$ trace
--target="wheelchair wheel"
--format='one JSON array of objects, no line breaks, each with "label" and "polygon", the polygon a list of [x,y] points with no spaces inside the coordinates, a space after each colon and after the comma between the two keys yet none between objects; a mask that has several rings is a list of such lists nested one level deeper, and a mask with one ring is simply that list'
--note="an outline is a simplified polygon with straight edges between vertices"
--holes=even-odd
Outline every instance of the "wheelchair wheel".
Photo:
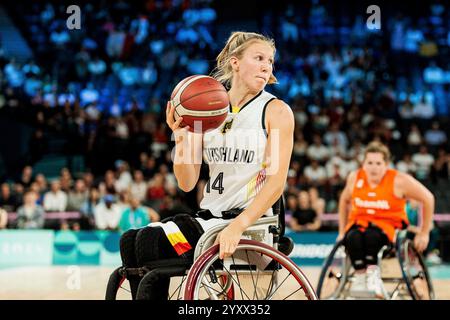
[{"label": "wheelchair wheel", "polygon": [[342,292],[347,282],[349,270],[351,265],[345,253],[345,248],[341,240],[335,244],[335,245],[323,264],[320,275],[317,287],[317,294],[320,299],[338,299]]},{"label": "wheelchair wheel", "polygon": [[428,269],[424,261],[422,256],[415,248],[412,241],[409,239],[404,239],[401,243],[400,247],[398,251],[398,256],[401,268],[402,274],[409,292],[413,300],[431,300],[435,299],[434,289],[429,274]]},{"label": "wheelchair wheel", "polygon": [[188,274],[184,295],[185,300],[277,300],[299,300],[303,299],[316,300],[317,296],[306,277],[297,265],[284,254],[265,244],[251,240],[241,240],[234,254],[230,257],[223,260],[219,260],[219,246],[215,245],[200,255],[191,268]]},{"label": "wheelchair wheel", "polygon": [[110,276],[107,286],[105,297],[105,300],[128,299],[132,298],[130,289],[126,287],[126,282],[127,284],[126,278],[121,275],[119,271],[120,271],[121,267],[115,269]]}]

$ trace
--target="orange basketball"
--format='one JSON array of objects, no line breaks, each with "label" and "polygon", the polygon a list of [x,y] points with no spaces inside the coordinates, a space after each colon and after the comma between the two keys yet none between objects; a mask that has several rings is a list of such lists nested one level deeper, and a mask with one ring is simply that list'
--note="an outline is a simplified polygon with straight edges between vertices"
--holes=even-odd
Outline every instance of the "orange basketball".
[{"label": "orange basketball", "polygon": [[181,80],[174,89],[171,95],[171,104],[176,107],[174,115],[176,119],[183,117],[182,125],[188,125],[191,132],[203,132],[217,128],[223,123],[227,116],[230,102],[226,89],[220,82],[211,77],[202,75],[194,75]]}]

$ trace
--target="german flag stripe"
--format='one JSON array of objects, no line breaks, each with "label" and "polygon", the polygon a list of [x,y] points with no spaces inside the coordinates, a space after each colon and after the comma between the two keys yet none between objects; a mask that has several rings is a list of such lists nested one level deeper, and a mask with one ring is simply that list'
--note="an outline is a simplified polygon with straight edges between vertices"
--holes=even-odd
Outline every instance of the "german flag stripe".
[{"label": "german flag stripe", "polygon": [[162,228],[167,238],[179,256],[186,252],[192,249],[191,245],[189,243],[183,234],[175,223],[171,221],[164,223],[152,223],[151,226],[158,226]]}]

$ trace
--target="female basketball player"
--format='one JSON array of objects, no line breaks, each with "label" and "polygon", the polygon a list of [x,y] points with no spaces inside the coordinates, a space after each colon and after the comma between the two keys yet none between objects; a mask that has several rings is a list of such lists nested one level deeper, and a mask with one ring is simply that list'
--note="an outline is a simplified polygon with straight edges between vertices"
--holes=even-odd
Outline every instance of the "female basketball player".
[{"label": "female basketball player", "polygon": [[[203,197],[200,206],[203,210],[195,215],[181,214],[161,223],[153,223],[137,232],[132,230],[124,234],[121,239],[121,249],[133,234],[136,238],[136,248],[148,247],[148,250],[137,250],[136,262],[166,259],[181,256],[192,257],[196,243],[203,232],[227,218],[232,218],[231,222],[218,235],[216,241],[219,245],[219,255],[221,259],[232,255],[236,248],[244,231],[262,216],[274,214],[272,207],[280,201],[286,179],[293,146],[294,118],[289,106],[264,90],[265,86],[277,82],[273,72],[275,50],[274,41],[257,33],[233,32],[217,58],[217,67],[213,76],[227,87],[231,106],[229,115],[222,126],[203,134],[189,132],[186,127],[182,127],[182,117],[175,121],[174,116],[174,107],[168,103],[166,111],[166,122],[174,133],[175,143],[174,173],[180,188],[187,192],[195,187],[199,178],[202,154],[209,167],[210,179],[204,188]],[[169,282],[165,279],[161,279],[153,285],[151,299],[166,299]],[[196,161],[187,164],[183,159],[185,154],[191,154]],[[131,290],[135,292],[136,282],[130,280]]]},{"label": "female basketball player", "polygon": [[346,184],[339,201],[339,233],[338,240],[343,239],[345,245],[355,271],[355,281],[352,286],[351,291],[356,295],[381,295],[381,281],[377,264],[377,254],[383,245],[394,242],[395,230],[405,228],[408,223],[405,207],[406,199],[413,199],[423,203],[423,224],[414,239],[414,245],[419,252],[423,251],[428,245],[434,207],[434,197],[428,189],[410,175],[388,168],[390,153],[387,147],[378,142],[371,142],[366,149],[362,168],[349,174]]},{"label": "female basketball player", "polygon": [[[202,148],[210,169],[210,181],[204,190],[204,196],[200,205],[201,209],[208,209],[214,217],[222,218],[222,212],[234,209],[244,209],[218,236],[217,241],[220,245],[220,259],[229,256],[234,252],[243,232],[264,214],[272,215],[272,207],[282,194],[287,175],[293,144],[294,117],[290,107],[272,95],[264,91],[265,86],[276,82],[273,72],[275,50],[274,41],[256,33],[236,32],[231,35],[222,51],[217,58],[217,66],[214,77],[229,88],[229,97],[232,108],[229,116],[222,127],[207,133],[202,136],[192,137],[192,141],[204,141],[187,147],[191,150],[183,150],[186,144],[176,143],[176,154],[187,152],[200,153]],[[199,178],[200,164],[178,164],[175,158],[174,165],[174,172],[180,187],[186,192],[194,188]],[[232,154],[254,153],[254,161],[229,161],[221,157],[210,157],[218,148],[224,146],[229,147],[228,152]],[[167,114],[167,123],[177,137],[178,131],[187,130],[180,127],[183,118],[174,121],[174,108],[168,105]],[[236,141],[242,133],[251,141],[255,141],[254,145],[244,145]],[[199,221],[203,228],[207,228],[212,224],[200,217]],[[278,155],[278,164],[273,162]],[[269,154],[271,149],[277,155]],[[271,164],[267,159],[273,159]]]}]

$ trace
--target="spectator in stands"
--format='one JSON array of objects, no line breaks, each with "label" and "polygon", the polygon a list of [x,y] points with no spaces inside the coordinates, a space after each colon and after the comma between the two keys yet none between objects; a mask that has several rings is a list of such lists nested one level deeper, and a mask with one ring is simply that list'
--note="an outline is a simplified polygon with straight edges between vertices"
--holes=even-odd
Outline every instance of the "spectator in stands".
[{"label": "spectator in stands", "polygon": [[124,231],[131,229],[136,229],[147,225],[151,222],[159,221],[159,216],[156,211],[150,208],[143,207],[138,199],[132,197],[130,200],[130,206],[123,211],[121,217],[119,224],[119,230]]},{"label": "spectator in stands", "polygon": [[8,221],[8,215],[6,211],[2,208],[0,206],[0,230],[5,229],[6,229]]},{"label": "spectator in stands", "polygon": [[[151,179],[157,171],[156,163],[156,159],[152,156],[148,157],[148,156],[144,159],[142,158],[144,158],[141,154],[141,169],[146,179]],[[145,153],[142,154],[146,155]]]},{"label": "spectator in stands", "polygon": [[410,126],[410,131],[407,137],[407,141],[408,145],[412,147],[413,150],[417,149],[423,142],[423,138],[419,128],[416,124],[414,124]]},{"label": "spectator in stands", "polygon": [[8,83],[12,88],[16,88],[20,87],[23,83],[25,78],[22,70],[21,66],[17,63],[15,58],[12,58],[9,63],[5,66],[3,72],[4,70],[5,77]]},{"label": "spectator in stands", "polygon": [[118,228],[121,215],[120,207],[115,203],[115,197],[109,194],[104,196],[102,202],[98,203],[94,210],[95,224],[97,229],[102,230],[117,230]]},{"label": "spectator in stands", "polygon": [[285,191],[286,194],[296,194],[299,192],[298,185],[298,179],[297,172],[295,169],[291,168],[288,170],[287,181],[286,186],[284,191]]},{"label": "spectator in stands", "polygon": [[86,172],[84,173],[83,174],[82,179],[84,183],[87,190],[89,190],[94,187],[94,175],[90,172]]},{"label": "spectator in stands", "polygon": [[37,194],[33,191],[27,191],[24,196],[24,205],[20,206],[17,212],[17,228],[22,229],[40,229],[44,227],[44,221],[45,217],[44,214],[44,210],[41,206],[36,204]]},{"label": "spectator in stands", "polygon": [[159,166],[159,172],[164,178],[164,185],[166,189],[170,189],[174,187],[177,187],[177,182],[175,176],[172,172],[169,171],[169,168],[167,164],[164,163]]},{"label": "spectator in stands", "polygon": [[316,160],[320,162],[324,162],[328,159],[330,155],[330,151],[329,148],[322,144],[322,140],[320,135],[316,134],[313,137],[313,144],[310,145],[307,150],[307,154],[308,158],[312,160]]},{"label": "spectator in stands", "polygon": [[15,183],[14,185],[14,189],[13,193],[16,198],[18,204],[22,204],[24,200],[25,189],[23,185],[20,183]]},{"label": "spectator in stands", "polygon": [[93,83],[88,83],[86,87],[80,93],[80,101],[82,106],[86,106],[95,102],[98,101],[99,97],[99,92],[95,88]]},{"label": "spectator in stands", "polygon": [[409,153],[405,153],[402,159],[403,160],[398,161],[396,165],[397,170],[398,170],[401,172],[407,173],[413,176],[415,176],[417,170],[417,166],[416,163],[413,162],[410,154]]},{"label": "spectator in stands", "polygon": [[306,159],[306,156],[308,145],[307,141],[304,138],[304,136],[301,130],[296,130],[295,136],[295,140],[293,148],[293,160],[299,161],[303,164]]},{"label": "spectator in stands", "polygon": [[338,154],[329,159],[326,164],[325,167],[329,184],[334,187],[341,188],[343,185],[347,176],[348,172],[346,167],[346,163],[340,155],[339,152]]},{"label": "spectator in stands", "polygon": [[292,214],[289,227],[295,231],[317,231],[321,225],[321,221],[320,216],[311,206],[309,195],[307,191],[301,191],[298,196],[298,206],[296,210]]},{"label": "spectator in stands", "polygon": [[337,143],[341,150],[347,150],[348,144],[348,140],[346,136],[343,132],[339,130],[339,124],[337,123],[333,123],[330,128],[329,131],[326,132],[324,136],[324,142],[329,146],[331,146]]},{"label": "spectator in stands", "polygon": [[29,188],[28,187],[28,191],[34,191],[38,197],[36,203],[40,205],[43,205],[43,202],[44,194],[42,194],[41,195],[39,186],[37,182],[33,182]]},{"label": "spectator in stands", "polygon": [[314,187],[310,187],[308,190],[309,198],[311,206],[312,209],[316,212],[318,216],[321,216],[325,211],[325,199],[321,198],[318,189]]},{"label": "spectator in stands", "polygon": [[46,192],[44,196],[43,202],[43,206],[45,211],[64,212],[67,206],[67,194],[61,190],[60,180],[55,180],[51,182],[51,187],[50,191]]},{"label": "spectator in stands", "polygon": [[297,193],[287,193],[285,197],[286,198],[285,213],[285,222],[287,226],[290,226],[290,222],[292,219],[293,214],[298,208],[298,202]]},{"label": "spectator in stands", "polygon": [[29,188],[34,179],[33,174],[33,170],[31,166],[25,166],[22,171],[22,175],[21,175],[19,183],[25,188]]},{"label": "spectator in stands", "polygon": [[426,120],[433,118],[435,114],[435,110],[433,105],[428,101],[427,100],[424,95],[421,100],[417,102],[414,106],[413,111],[414,116],[419,119],[428,119]]},{"label": "spectator in stands", "polygon": [[146,181],[144,180],[144,176],[141,170],[135,170],[134,173],[134,177],[133,181],[130,186],[130,189],[131,197],[136,199],[140,201],[141,202],[145,200],[147,189],[148,187]]},{"label": "spectator in stands", "polygon": [[62,168],[61,171],[59,181],[61,190],[65,192],[66,194],[71,190],[73,183],[72,175],[71,174],[68,168]]},{"label": "spectator in stands", "polygon": [[447,142],[447,136],[445,132],[441,129],[440,128],[439,122],[435,121],[432,124],[431,128],[425,132],[424,138],[426,143],[431,146],[436,147],[442,145]]},{"label": "spectator in stands", "polygon": [[112,195],[116,194],[117,190],[116,189],[116,179],[113,171],[111,170],[107,170],[104,177],[104,181],[101,182],[99,186],[100,190],[104,188],[105,190],[105,194],[112,194]]},{"label": "spectator in stands", "polygon": [[428,151],[428,149],[426,145],[422,145],[420,148],[419,152],[414,154],[412,157],[412,161],[416,164],[417,168],[416,173],[416,178],[420,180],[427,180],[429,177],[431,170],[433,164],[435,159],[434,158]]},{"label": "spectator in stands", "polygon": [[68,32],[65,27],[61,26],[59,26],[59,27],[52,32],[51,32],[50,36],[50,40],[58,49],[58,47],[62,49],[65,45],[66,43],[70,41],[70,36]]},{"label": "spectator in stands", "polygon": [[410,100],[410,99],[409,95],[400,105],[399,110],[399,114],[403,121],[404,120],[412,120],[414,116],[414,112],[413,111],[414,107]]},{"label": "spectator in stands", "polygon": [[129,171],[129,168],[128,163],[122,160],[117,160],[115,164],[117,169],[117,179],[114,184],[115,190],[120,193],[120,192],[128,190],[130,186],[132,181],[132,177]]},{"label": "spectator in stands", "polygon": [[446,152],[447,151],[443,148],[439,148],[438,152],[437,157],[432,167],[431,177],[433,182],[436,183],[439,179],[448,180],[450,176],[450,154]]},{"label": "spectator in stands", "polygon": [[361,141],[362,140],[356,140],[352,142],[352,145],[350,149],[347,154],[349,158],[354,159],[356,159],[358,163],[362,163],[364,156],[364,151],[365,147]]},{"label": "spectator in stands", "polygon": [[40,173],[36,175],[35,182],[37,183],[39,190],[39,195],[43,197],[46,191],[48,191],[47,179],[46,178],[42,173]]},{"label": "spectator in stands", "polygon": [[94,77],[99,76],[105,73],[107,67],[105,62],[98,56],[96,56],[93,60],[89,61],[88,65],[87,66],[88,70]]},{"label": "spectator in stands", "polygon": [[165,181],[164,180],[164,176],[160,173],[156,173],[153,178],[149,183],[149,186],[147,192],[147,198],[146,198],[149,206],[153,208],[154,210],[158,210],[163,200],[166,195],[166,191],[164,185]]},{"label": "spectator in stands", "polygon": [[67,211],[71,211],[80,212],[83,205],[87,200],[88,198],[88,192],[85,185],[84,181],[81,179],[77,179],[75,183],[75,186],[73,190],[69,191],[68,195],[67,206]]},{"label": "spectator in stands", "polygon": [[0,203],[0,207],[7,211],[8,212],[14,212],[17,208],[19,206],[19,202],[17,198],[11,192],[11,191],[10,187],[8,183],[3,183],[1,186]]},{"label": "spectator in stands", "polygon": [[91,188],[89,192],[89,196],[88,198],[83,204],[80,210],[82,216],[80,220],[80,223],[81,229],[85,230],[89,230],[95,227],[95,210],[96,206],[100,203],[100,194],[97,188]]},{"label": "spectator in stands", "polygon": [[125,210],[126,209],[130,207],[130,195],[129,191],[126,190],[119,193],[118,194],[116,198],[116,206],[119,208],[120,212],[124,212]]},{"label": "spectator in stands", "polygon": [[304,173],[308,186],[314,186],[320,189],[324,186],[327,181],[327,174],[325,168],[319,164],[320,163],[316,160],[312,160],[310,165],[306,166]]}]

